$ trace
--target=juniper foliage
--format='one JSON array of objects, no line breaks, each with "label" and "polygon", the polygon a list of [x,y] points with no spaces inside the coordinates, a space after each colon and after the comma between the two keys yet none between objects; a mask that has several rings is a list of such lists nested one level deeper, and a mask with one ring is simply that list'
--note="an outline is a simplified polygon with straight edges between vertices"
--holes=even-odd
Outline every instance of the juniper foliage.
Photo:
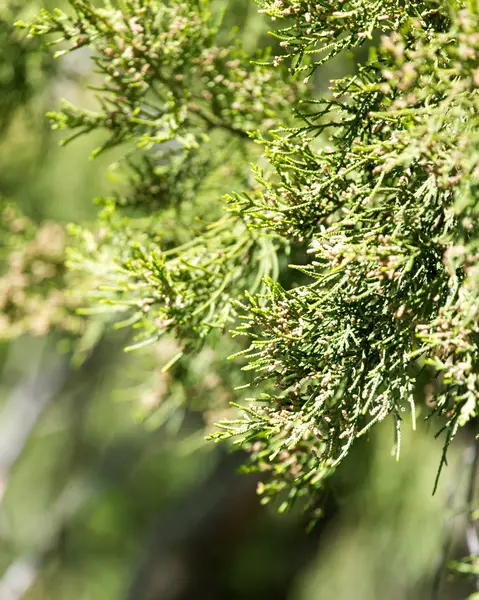
[{"label": "juniper foliage", "polygon": [[[121,144],[126,148],[120,169],[127,173],[125,190],[104,201],[96,227],[71,226],[70,268],[96,280],[96,292],[89,294],[90,309],[124,313],[124,325],[132,325],[137,333],[133,347],[155,342],[164,334],[174,335],[187,353],[206,343],[213,332],[228,329],[250,341],[234,356],[246,358],[244,370],[259,393],[241,408],[242,417],[220,422],[215,440],[232,439],[250,451],[253,465],[271,474],[260,490],[266,500],[282,491],[287,494],[283,509],[303,495],[315,503],[326,479],[374,425],[388,418],[394,425],[398,457],[402,422],[415,426],[417,417],[441,417],[445,454],[457,431],[476,416],[478,392],[478,271],[479,231],[477,225],[478,156],[479,4],[474,0],[441,1],[357,0],[332,1],[280,0],[259,2],[260,11],[274,20],[279,52],[248,57],[232,37],[230,45],[217,45],[220,24],[205,1],[105,0],[101,7],[83,0],[71,0],[71,13],[43,11],[34,22],[18,26],[60,48],[57,55],[88,47],[97,72],[94,88],[99,108],[94,112],[67,103],[49,117],[54,127],[68,131],[67,141],[96,130],[105,131],[105,140],[94,155]],[[312,98],[310,85],[328,59],[368,43],[369,59],[350,76],[330,82],[328,93]],[[306,248],[301,264],[290,265],[302,282],[292,287],[282,267],[290,253]],[[426,370],[430,375],[429,406],[418,404],[420,380]],[[252,178],[248,162],[255,162]]]}]

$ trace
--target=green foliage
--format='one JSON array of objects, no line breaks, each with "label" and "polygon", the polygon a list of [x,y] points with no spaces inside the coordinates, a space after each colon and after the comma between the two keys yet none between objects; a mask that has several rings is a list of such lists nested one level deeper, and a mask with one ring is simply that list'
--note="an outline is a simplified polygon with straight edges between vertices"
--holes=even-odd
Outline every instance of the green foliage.
[{"label": "green foliage", "polygon": [[290,451],[309,440],[310,455],[317,454],[317,464],[296,474],[294,486],[319,480],[345,458],[355,440],[365,434],[373,424],[391,415],[396,423],[396,451],[399,456],[401,421],[408,410],[415,425],[415,383],[422,369],[430,365],[442,379],[435,392],[434,412],[446,418],[446,448],[458,429],[477,413],[477,230],[474,224],[477,183],[477,107],[478,65],[477,10],[463,10],[454,15],[448,32],[437,32],[432,25],[416,20],[382,41],[381,48],[356,75],[332,83],[329,97],[305,104],[298,114],[304,125],[275,132],[273,139],[259,139],[278,176],[267,181],[257,175],[266,190],[256,197],[244,194],[229,199],[236,212],[255,216],[253,224],[301,240],[310,240],[311,263],[297,267],[314,281],[289,291],[272,281],[264,298],[253,298],[244,306],[245,322],[237,331],[254,337],[246,355],[259,380],[272,382],[275,392],[246,414],[243,421],[223,425],[226,437],[232,435],[265,437],[274,457],[283,449]]},{"label": "green foliage", "polygon": [[[127,191],[107,200],[97,227],[71,229],[77,240],[69,251],[69,266],[96,278],[98,291],[89,295],[95,310],[120,311],[139,332],[134,345],[156,342],[165,332],[174,335],[187,353],[203,344],[211,330],[232,326],[235,335],[247,335],[251,344],[239,351],[260,390],[239,419],[222,421],[214,439],[231,438],[250,450],[253,465],[272,474],[261,490],[266,498],[287,490],[286,507],[303,494],[316,501],[324,482],[372,426],[388,417],[394,425],[398,457],[401,425],[406,416],[415,428],[416,414],[426,414],[419,383],[426,370],[434,377],[430,402],[445,432],[445,451],[459,428],[476,416],[478,387],[478,247],[477,208],[478,172],[479,5],[475,2],[414,2],[353,0],[345,2],[260,2],[261,12],[287,23],[275,33],[285,54],[271,58],[267,52],[250,59],[234,39],[228,47],[215,46],[220,26],[205,2],[105,2],[102,9],[82,0],[71,0],[72,14],[44,11],[33,24],[20,26],[61,46],[58,56],[88,45],[98,72],[93,86],[100,108],[90,112],[65,102],[61,111],[50,115],[54,127],[71,131],[69,140],[97,129],[108,135],[94,155],[120,144],[127,145],[121,167],[127,171]],[[305,83],[326,60],[367,42],[371,46],[379,33],[387,34],[353,75],[331,82],[328,94],[316,99],[296,81],[296,71],[306,71]],[[291,248],[300,255],[305,245],[309,248],[300,265],[291,265],[304,284],[292,286],[293,276],[282,267]],[[251,159],[257,163],[252,180],[245,167]],[[226,198],[218,203],[219,187]]]},{"label": "green foliage", "polygon": [[270,16],[272,20],[288,20],[287,26],[273,34],[281,41],[280,45],[285,49],[285,54],[275,59],[275,64],[280,64],[287,58],[294,58],[293,70],[306,70],[309,77],[314,70],[344,50],[351,50],[361,45],[379,32],[399,31],[412,17],[417,18],[423,23],[431,23],[437,28],[442,28],[445,16],[448,12],[448,4],[437,0],[407,1],[389,0],[381,0],[374,2],[367,0],[352,0],[332,2],[325,0],[314,3],[297,0],[258,1],[261,12]]},{"label": "green foliage", "polygon": [[212,128],[220,128],[245,139],[250,129],[264,128],[281,107],[288,108],[293,99],[291,90],[282,83],[279,76],[258,67],[250,67],[248,57],[234,41],[229,48],[217,48],[214,43],[218,28],[209,11],[207,2],[199,1],[187,3],[127,2],[123,12],[107,1],[104,8],[96,8],[88,2],[76,1],[71,3],[76,11],[72,17],[59,10],[52,12],[44,11],[35,23],[28,28],[31,35],[57,35],[50,44],[69,43],[68,47],[57,52],[57,56],[84,46],[91,46],[95,51],[93,59],[100,79],[97,89],[101,111],[89,112],[65,103],[61,112],[50,114],[54,127],[75,131],[74,137],[102,127],[112,134],[96,153],[125,141],[134,141],[138,147],[150,149],[159,144],[174,140],[176,153],[198,146]]}]

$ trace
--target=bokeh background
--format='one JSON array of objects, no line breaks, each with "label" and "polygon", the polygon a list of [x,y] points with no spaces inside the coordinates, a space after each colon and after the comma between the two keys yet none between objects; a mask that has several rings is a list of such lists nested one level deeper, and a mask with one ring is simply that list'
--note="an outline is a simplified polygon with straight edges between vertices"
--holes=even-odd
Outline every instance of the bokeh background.
[{"label": "bokeh background", "polygon": [[[278,514],[278,506],[261,506],[255,491],[261,475],[237,473],[243,456],[203,440],[223,408],[234,396],[238,365],[224,359],[234,349],[227,335],[165,374],[157,367],[175,352],[174,342],[166,340],[156,348],[124,354],[128,333],[93,323],[82,343],[84,347],[72,355],[69,341],[49,332],[40,314],[36,335],[26,334],[0,344],[0,600],[345,600],[460,599],[472,591],[472,585],[447,574],[446,561],[465,554],[463,512],[471,459],[467,432],[455,444],[436,496],[431,495],[442,446],[433,436],[438,424],[423,424],[415,433],[405,427],[399,464],[391,454],[392,425],[387,423],[359,445],[326,489],[323,517],[308,534],[308,519],[299,506],[289,514]],[[93,101],[86,87],[92,76],[90,56],[84,50],[57,61],[11,28],[15,18],[26,18],[42,7],[63,6],[64,0],[0,2],[0,195],[14,203],[35,223],[87,222],[96,216],[95,197],[108,194],[120,184],[113,153],[89,161],[88,156],[99,140],[84,138],[62,149],[59,134],[51,131],[44,115],[64,98],[84,106]],[[214,0],[214,11],[224,10],[224,36],[230,36],[233,26],[249,52],[271,43],[267,23],[251,0]],[[361,57],[341,56],[319,72],[314,93],[324,92],[330,78],[346,74]],[[0,285],[10,285],[2,265]]]}]

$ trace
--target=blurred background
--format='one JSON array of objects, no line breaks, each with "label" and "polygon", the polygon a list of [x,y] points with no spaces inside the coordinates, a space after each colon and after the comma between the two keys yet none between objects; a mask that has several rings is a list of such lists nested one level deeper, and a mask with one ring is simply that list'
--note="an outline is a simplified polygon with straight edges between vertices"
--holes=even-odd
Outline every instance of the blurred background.
[{"label": "blurred background", "polygon": [[[27,305],[29,326],[13,332],[1,313],[0,317],[0,427],[0,600],[283,600],[460,599],[472,592],[473,586],[450,575],[445,567],[449,559],[466,554],[463,514],[472,459],[467,432],[454,444],[436,496],[431,494],[442,447],[441,440],[434,440],[435,424],[424,425],[413,433],[405,426],[400,463],[391,455],[392,433],[389,422],[362,442],[330,483],[325,496],[323,516],[309,533],[301,506],[287,514],[278,514],[277,506],[262,507],[256,494],[258,474],[237,474],[242,455],[203,441],[224,406],[236,397],[232,391],[238,383],[238,365],[223,359],[235,349],[227,336],[215,340],[211,347],[179,363],[165,375],[158,367],[175,353],[175,343],[168,339],[156,348],[124,354],[128,333],[93,324],[82,336],[82,347],[73,354],[68,339],[49,332],[58,311],[53,289],[47,305]],[[87,159],[97,140],[86,138],[60,149],[58,135],[50,129],[44,113],[56,107],[62,97],[85,106],[90,100],[85,88],[91,71],[90,57],[84,50],[56,61],[11,27],[16,18],[26,18],[42,7],[62,6],[64,0],[38,1],[0,2],[0,196],[17,206],[51,240],[55,233],[62,239],[56,224],[91,221],[97,209],[91,199],[110,193],[117,183],[115,172],[108,168],[116,156],[104,155],[93,161]],[[267,23],[250,0],[214,0],[215,11],[225,10],[224,29],[226,36],[234,26],[249,52],[268,44]],[[321,71],[315,84],[319,94],[330,78],[347,74],[354,62],[351,56],[340,56]],[[5,252],[0,273],[0,290],[14,290],[23,302],[21,283],[13,280]]]}]

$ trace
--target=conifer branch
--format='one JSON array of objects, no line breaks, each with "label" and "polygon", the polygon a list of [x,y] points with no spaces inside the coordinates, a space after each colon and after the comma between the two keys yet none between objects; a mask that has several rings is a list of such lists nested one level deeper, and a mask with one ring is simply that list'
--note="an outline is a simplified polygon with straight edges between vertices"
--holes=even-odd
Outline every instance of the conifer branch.
[{"label": "conifer branch", "polygon": [[[73,15],[44,11],[33,23],[19,27],[62,47],[59,54],[90,46],[101,82],[97,89],[99,109],[91,112],[66,103],[50,117],[55,128],[68,130],[72,138],[101,129],[110,135],[95,154],[127,142],[128,192],[103,201],[103,210],[95,227],[71,226],[70,270],[95,282],[85,312],[109,311],[139,332],[133,347],[155,342],[165,332],[178,338],[186,354],[207,342],[211,333],[229,328],[250,342],[235,355],[247,361],[243,372],[256,393],[237,419],[221,421],[214,440],[232,439],[250,451],[253,467],[270,471],[271,479],[261,489],[265,498],[285,493],[284,510],[304,495],[314,504],[322,493],[324,482],[354,449],[356,441],[385,419],[395,423],[395,454],[399,457],[401,429],[426,413],[417,396],[417,376],[426,364],[439,379],[430,414],[441,419],[444,447],[438,477],[456,432],[476,417],[479,383],[479,287],[477,218],[479,99],[479,9],[476,2],[423,0],[262,1],[260,11],[285,25],[274,33],[284,54],[248,57],[237,43],[217,46],[218,29],[206,0],[190,3],[125,0],[120,9],[107,0],[101,8],[83,0],[71,0]],[[314,99],[305,85],[326,60],[378,38],[382,40],[353,74],[331,82],[328,92]],[[295,280],[286,266],[290,248],[303,252],[301,264],[291,265],[301,280]],[[252,156],[257,163],[251,176],[245,166]],[[225,165],[213,157],[212,148],[219,149]],[[298,84],[296,73],[306,74],[305,84]],[[211,180],[222,185],[212,193]]]}]

